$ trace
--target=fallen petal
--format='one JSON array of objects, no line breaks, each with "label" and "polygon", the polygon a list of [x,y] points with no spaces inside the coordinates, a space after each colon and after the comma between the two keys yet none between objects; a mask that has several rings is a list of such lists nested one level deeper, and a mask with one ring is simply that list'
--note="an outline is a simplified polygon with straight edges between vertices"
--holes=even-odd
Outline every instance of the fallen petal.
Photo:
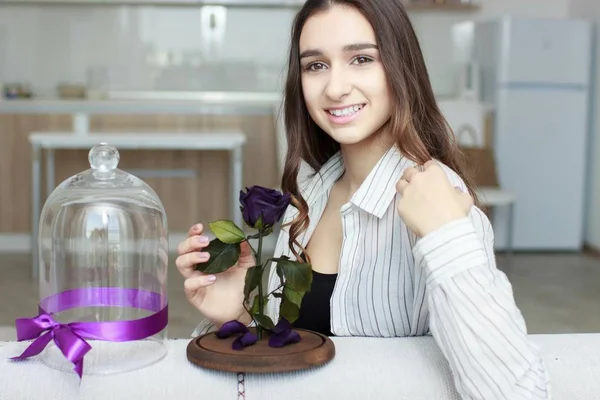
[{"label": "fallen petal", "polygon": [[287,330],[274,335],[270,336],[268,344],[270,347],[274,347],[278,348],[286,345],[295,343],[300,342],[301,338],[298,332],[291,330]]},{"label": "fallen petal", "polygon": [[284,332],[289,331],[292,329],[292,325],[285,318],[281,318],[278,322],[276,326],[270,331],[275,334],[279,334]]},{"label": "fallen petal", "polygon": [[225,323],[216,333],[216,336],[220,339],[224,339],[229,337],[234,334],[240,333],[244,333],[248,332],[248,328],[243,324],[236,320],[234,320]]},{"label": "fallen petal", "polygon": [[256,343],[258,339],[257,335],[249,331],[243,335],[235,339],[232,344],[232,349],[235,350],[241,350],[247,346],[248,346],[252,345]]}]

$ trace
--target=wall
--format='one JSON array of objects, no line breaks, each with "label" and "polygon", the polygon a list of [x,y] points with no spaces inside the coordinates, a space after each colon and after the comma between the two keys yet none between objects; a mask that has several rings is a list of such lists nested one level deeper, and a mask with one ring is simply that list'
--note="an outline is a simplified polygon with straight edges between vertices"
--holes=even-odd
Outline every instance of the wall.
[{"label": "wall", "polygon": [[[590,142],[588,157],[588,185],[585,240],[588,245],[600,251],[600,80],[596,71],[595,77],[591,115]],[[597,0],[571,0],[569,14],[573,17],[586,19],[600,25],[600,5]],[[600,66],[600,30],[596,27],[596,50],[595,72]]]},{"label": "wall", "polygon": [[293,10],[275,10],[227,9],[226,28],[221,45],[217,51],[206,46],[201,7],[101,6],[61,5],[0,5],[0,82],[29,82],[38,95],[53,96],[58,82],[86,83],[89,71],[99,71],[96,77],[108,73],[111,89],[169,90],[226,90],[271,91],[277,89],[288,43],[288,27],[293,16]]},{"label": "wall", "polygon": [[[226,14],[226,26],[222,44],[216,52],[207,48],[202,23],[202,10],[198,7],[187,7],[44,5],[0,5],[0,82],[29,82],[40,96],[55,96],[57,84],[61,82],[85,83],[90,71],[97,71],[96,76],[108,75],[110,89],[226,90],[245,90],[266,91],[279,90],[288,46],[289,30],[295,9],[251,9],[229,8]],[[452,46],[450,30],[454,23],[473,18],[486,18],[509,13],[526,16],[549,17],[564,17],[568,11],[568,0],[482,0],[482,9],[474,13],[452,12],[412,12],[411,17],[421,41],[435,91],[439,96],[452,94],[455,89]]]}]

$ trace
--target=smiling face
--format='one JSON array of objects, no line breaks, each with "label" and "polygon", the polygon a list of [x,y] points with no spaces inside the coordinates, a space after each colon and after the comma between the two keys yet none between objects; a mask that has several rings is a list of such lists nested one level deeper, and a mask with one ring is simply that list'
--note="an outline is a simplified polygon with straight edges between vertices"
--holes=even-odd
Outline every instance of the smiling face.
[{"label": "smiling face", "polygon": [[367,19],[358,11],[351,7],[335,5],[324,12],[311,16],[303,27],[299,44],[303,96],[309,113],[316,124],[341,145],[348,145],[360,143],[370,138],[389,120],[392,106],[390,93],[383,65],[381,61],[374,31]]}]

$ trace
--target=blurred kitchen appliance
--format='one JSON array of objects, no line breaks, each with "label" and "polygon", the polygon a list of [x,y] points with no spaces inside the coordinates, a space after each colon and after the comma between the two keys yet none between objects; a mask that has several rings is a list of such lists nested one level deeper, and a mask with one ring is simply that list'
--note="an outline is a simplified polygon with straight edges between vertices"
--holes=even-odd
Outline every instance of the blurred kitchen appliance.
[{"label": "blurred kitchen appliance", "polygon": [[[592,45],[592,25],[586,21],[572,20],[503,17],[498,19],[476,22],[473,33],[473,59],[479,67],[481,76],[481,101],[494,107],[494,144],[500,186],[516,196],[514,231],[514,250],[527,250],[578,251],[583,247],[586,149],[588,135]],[[496,238],[501,241],[505,234],[496,232]]]},{"label": "blurred kitchen appliance", "polygon": [[200,14],[201,18],[201,32],[203,44],[203,50],[205,58],[209,59],[218,58],[220,51],[222,48],[225,35],[226,27],[227,8],[224,6],[202,6]]}]

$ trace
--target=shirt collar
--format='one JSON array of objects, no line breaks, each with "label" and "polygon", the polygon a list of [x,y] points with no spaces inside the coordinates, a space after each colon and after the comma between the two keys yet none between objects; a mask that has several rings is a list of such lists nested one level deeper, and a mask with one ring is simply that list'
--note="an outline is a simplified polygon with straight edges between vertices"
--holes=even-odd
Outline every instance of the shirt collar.
[{"label": "shirt collar", "polygon": [[[384,215],[396,194],[396,183],[400,178],[405,168],[411,165],[411,161],[403,157],[395,144],[383,154],[364,181],[349,201],[356,206],[380,219]],[[321,196],[326,194],[343,173],[345,169],[341,152],[337,151],[323,166],[316,174],[305,182],[303,196],[310,207]]]},{"label": "shirt collar", "polygon": [[309,206],[309,207],[321,196],[327,193],[338,179],[340,178],[344,171],[343,157],[341,155],[341,151],[337,151],[320,169],[301,184],[301,192],[303,197]]}]

